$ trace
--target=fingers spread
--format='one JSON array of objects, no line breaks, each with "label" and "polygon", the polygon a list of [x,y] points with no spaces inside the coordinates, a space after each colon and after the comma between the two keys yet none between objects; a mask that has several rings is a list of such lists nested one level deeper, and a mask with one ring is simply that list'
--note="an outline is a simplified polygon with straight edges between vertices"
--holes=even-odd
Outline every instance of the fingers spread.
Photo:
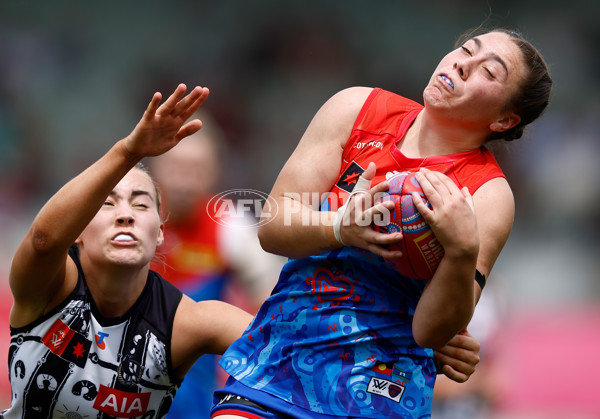
[{"label": "fingers spread", "polygon": [[186,120],[195,113],[198,109],[204,102],[207,98],[210,92],[208,88],[196,87],[194,90],[195,93],[193,101],[192,99],[186,109],[182,111],[181,115],[182,119]]},{"label": "fingers spread", "polygon": [[179,130],[175,136],[176,140],[179,141],[184,138],[193,134],[199,130],[200,130],[202,126],[202,122],[200,120],[196,119],[191,121],[186,124]]},{"label": "fingers spread", "polygon": [[184,95],[187,88],[185,84],[180,83],[175,90],[167,99],[157,110],[162,114],[171,114],[176,107],[178,103]]},{"label": "fingers spread", "polygon": [[159,106],[162,99],[162,94],[159,92],[155,92],[143,116],[143,120],[149,121],[152,120]]}]

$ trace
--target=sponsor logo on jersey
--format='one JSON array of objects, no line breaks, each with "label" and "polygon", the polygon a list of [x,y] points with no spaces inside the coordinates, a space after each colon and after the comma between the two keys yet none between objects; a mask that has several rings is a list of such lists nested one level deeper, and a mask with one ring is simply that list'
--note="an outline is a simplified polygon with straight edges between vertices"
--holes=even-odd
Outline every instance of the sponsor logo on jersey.
[{"label": "sponsor logo on jersey", "polygon": [[352,149],[364,149],[368,147],[372,147],[376,148],[380,150],[383,150],[384,143],[381,141],[372,140],[374,141],[363,142],[359,142],[355,143],[352,147]]},{"label": "sponsor logo on jersey", "polygon": [[93,407],[99,411],[107,414],[113,416],[125,418],[137,417],[142,415],[147,411],[150,397],[150,392],[140,393],[134,393],[122,391],[101,385],[95,400]]},{"label": "sponsor logo on jersey", "polygon": [[102,332],[98,332],[95,336],[95,338],[96,344],[99,349],[104,350],[106,347],[106,343],[104,339],[110,336],[108,335],[110,334]]},{"label": "sponsor logo on jersey", "polygon": [[367,392],[377,395],[385,397],[393,401],[399,403],[403,394],[405,387],[394,382],[379,378],[375,377],[371,377],[367,388]]}]

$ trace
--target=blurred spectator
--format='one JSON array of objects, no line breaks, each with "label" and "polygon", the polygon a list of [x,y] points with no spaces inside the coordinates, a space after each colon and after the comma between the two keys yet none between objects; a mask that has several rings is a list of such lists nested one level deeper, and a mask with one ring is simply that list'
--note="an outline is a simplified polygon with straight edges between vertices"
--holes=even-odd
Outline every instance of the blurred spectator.
[{"label": "blurred spectator", "polygon": [[[204,122],[202,129],[165,154],[149,160],[149,167],[159,186],[164,200],[162,217],[165,221],[165,242],[159,249],[152,267],[186,294],[195,300],[223,300],[237,305],[254,314],[275,284],[284,261],[281,257],[263,252],[252,224],[257,220],[250,219],[237,225],[230,223],[219,224],[209,217],[206,209],[208,202],[218,190],[224,171],[228,170],[224,135],[210,116],[204,112],[196,116]],[[208,418],[213,391],[221,382],[214,356],[205,355],[201,357],[187,375],[176,396],[168,418]]]}]

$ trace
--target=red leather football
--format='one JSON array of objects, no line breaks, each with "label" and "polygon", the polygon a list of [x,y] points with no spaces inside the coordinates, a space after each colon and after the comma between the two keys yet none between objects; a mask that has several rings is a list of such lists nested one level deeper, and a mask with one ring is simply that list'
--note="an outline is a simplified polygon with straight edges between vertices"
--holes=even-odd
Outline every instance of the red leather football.
[{"label": "red leather football", "polygon": [[379,231],[391,233],[402,231],[404,239],[398,245],[393,246],[402,251],[403,257],[394,260],[388,259],[388,263],[401,274],[409,278],[426,280],[432,278],[444,254],[444,249],[438,241],[430,227],[414,205],[411,192],[417,192],[426,204],[430,206],[413,172],[403,172],[388,178],[389,187],[388,194],[383,198],[393,200],[395,204],[390,216],[390,224],[374,227]]}]

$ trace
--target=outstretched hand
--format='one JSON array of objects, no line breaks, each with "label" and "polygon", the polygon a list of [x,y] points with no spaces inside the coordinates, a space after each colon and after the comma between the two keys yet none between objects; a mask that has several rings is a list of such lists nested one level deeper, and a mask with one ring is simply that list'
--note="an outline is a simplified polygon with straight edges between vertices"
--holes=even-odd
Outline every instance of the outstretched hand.
[{"label": "outstretched hand", "polygon": [[438,370],[452,380],[461,383],[466,382],[474,372],[476,366],[480,360],[479,354],[480,348],[479,342],[465,329],[452,338],[445,346],[434,351],[434,356]]},{"label": "outstretched hand", "polygon": [[186,84],[179,84],[173,93],[161,105],[162,93],[156,92],[153,96],[143,116],[132,132],[125,140],[125,146],[128,152],[137,157],[147,157],[160,155],[171,149],[184,138],[197,132],[202,126],[202,122],[197,119],[186,122],[202,104],[208,96],[209,92],[208,88],[196,86],[189,94],[184,96],[187,89]]}]

